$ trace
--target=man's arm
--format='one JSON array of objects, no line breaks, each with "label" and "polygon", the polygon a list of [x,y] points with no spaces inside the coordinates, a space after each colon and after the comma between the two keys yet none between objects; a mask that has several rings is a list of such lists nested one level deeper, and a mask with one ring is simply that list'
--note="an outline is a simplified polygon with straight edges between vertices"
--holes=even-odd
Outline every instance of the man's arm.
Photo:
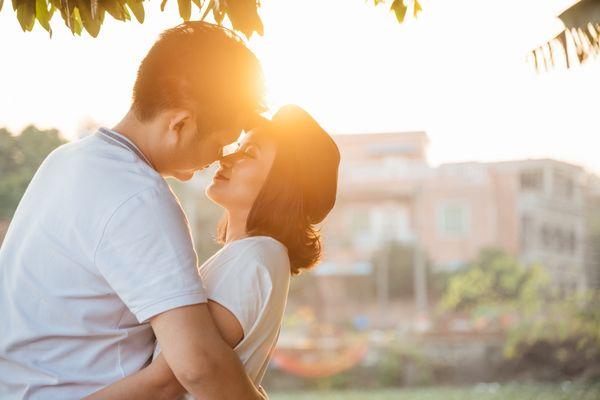
[{"label": "man's arm", "polygon": [[211,301],[209,307],[207,303],[177,308],[160,314],[152,319],[151,323],[161,347],[161,354],[150,366],[89,396],[86,400],[105,399],[175,399],[187,390],[199,399],[250,399],[255,400],[267,398],[264,392],[259,392],[247,376],[237,355],[231,350],[243,337],[243,331],[234,316],[225,308]]},{"label": "man's arm", "polygon": [[208,399],[257,400],[263,398],[247,375],[238,357],[222,338],[211,316],[207,303],[177,308],[154,317],[151,322],[163,355],[168,365],[179,382],[196,398]]},{"label": "man's arm", "polygon": [[161,353],[149,366],[110,385],[84,398],[83,400],[145,400],[149,399],[158,400],[172,400],[179,399],[186,391],[173,374]]}]

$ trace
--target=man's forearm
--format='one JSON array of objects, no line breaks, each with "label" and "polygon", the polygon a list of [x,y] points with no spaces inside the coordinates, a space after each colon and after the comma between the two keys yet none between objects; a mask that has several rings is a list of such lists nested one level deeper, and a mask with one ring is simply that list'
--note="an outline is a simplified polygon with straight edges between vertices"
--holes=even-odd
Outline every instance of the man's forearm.
[{"label": "man's forearm", "polygon": [[211,400],[263,400],[262,396],[246,373],[240,360],[236,354],[223,339],[215,325],[207,305],[206,303],[190,306],[180,307],[161,314],[150,320],[161,348],[161,353],[174,375],[184,388],[197,398]]},{"label": "man's forearm", "polygon": [[183,386],[190,393],[196,398],[210,399],[237,400],[261,400],[266,399],[248,377],[237,355],[230,348],[225,348],[220,351],[220,357],[214,357],[214,352],[203,357],[203,363],[206,367],[201,370],[201,372],[176,374],[177,379]]},{"label": "man's forearm", "polygon": [[162,357],[158,357],[151,365],[104,388],[84,398],[84,400],[144,400],[148,399],[165,400],[172,400],[179,399],[186,391],[177,380]]}]

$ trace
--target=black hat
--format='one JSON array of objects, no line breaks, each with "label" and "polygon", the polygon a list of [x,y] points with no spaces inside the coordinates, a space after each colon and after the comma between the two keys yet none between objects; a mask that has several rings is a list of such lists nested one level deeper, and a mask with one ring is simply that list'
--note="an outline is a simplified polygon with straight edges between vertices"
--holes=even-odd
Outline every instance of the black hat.
[{"label": "black hat", "polygon": [[286,163],[291,169],[292,175],[296,181],[289,183],[299,185],[304,211],[312,225],[320,223],[332,209],[336,201],[338,174],[340,159],[339,149],[329,134],[303,109],[294,105],[285,105],[273,116],[269,129],[280,144],[278,151],[281,157],[286,157]]}]

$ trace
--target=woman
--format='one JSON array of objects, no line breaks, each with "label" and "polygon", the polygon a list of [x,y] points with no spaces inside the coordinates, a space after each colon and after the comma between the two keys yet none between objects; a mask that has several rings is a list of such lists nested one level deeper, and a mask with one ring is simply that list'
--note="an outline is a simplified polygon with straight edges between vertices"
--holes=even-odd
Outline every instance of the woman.
[{"label": "woman", "polygon": [[[218,239],[225,246],[203,264],[199,271],[208,294],[211,313],[222,336],[236,351],[255,385],[260,384],[276,344],[287,298],[290,275],[295,275],[312,266],[320,259],[322,249],[319,233],[315,226],[323,220],[332,208],[336,200],[338,166],[340,159],[339,151],[333,140],[307,113],[297,106],[286,106],[279,110],[270,122],[245,136],[238,150],[222,159],[220,167],[206,191],[207,196],[226,211],[218,229]],[[89,399],[117,397],[136,398],[173,398],[185,392],[168,367],[163,357],[159,356],[146,368],[92,395]]]}]

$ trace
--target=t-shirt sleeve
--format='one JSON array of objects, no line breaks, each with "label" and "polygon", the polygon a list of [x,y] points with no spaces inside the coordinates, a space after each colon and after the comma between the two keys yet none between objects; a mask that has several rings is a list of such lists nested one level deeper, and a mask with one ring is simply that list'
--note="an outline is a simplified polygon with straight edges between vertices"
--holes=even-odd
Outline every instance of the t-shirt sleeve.
[{"label": "t-shirt sleeve", "polygon": [[205,284],[208,298],[219,303],[230,311],[240,323],[246,338],[265,309],[272,301],[285,301],[289,279],[289,260],[285,249],[275,244],[256,243],[237,254],[234,258],[219,266],[218,271],[212,271],[206,275]]},{"label": "t-shirt sleeve", "polygon": [[99,271],[112,288],[141,323],[169,309],[206,302],[206,295],[197,271],[197,256],[194,249],[188,223],[178,202],[168,188],[157,187],[145,190],[130,198],[117,208],[109,219],[96,250],[94,260]]}]

